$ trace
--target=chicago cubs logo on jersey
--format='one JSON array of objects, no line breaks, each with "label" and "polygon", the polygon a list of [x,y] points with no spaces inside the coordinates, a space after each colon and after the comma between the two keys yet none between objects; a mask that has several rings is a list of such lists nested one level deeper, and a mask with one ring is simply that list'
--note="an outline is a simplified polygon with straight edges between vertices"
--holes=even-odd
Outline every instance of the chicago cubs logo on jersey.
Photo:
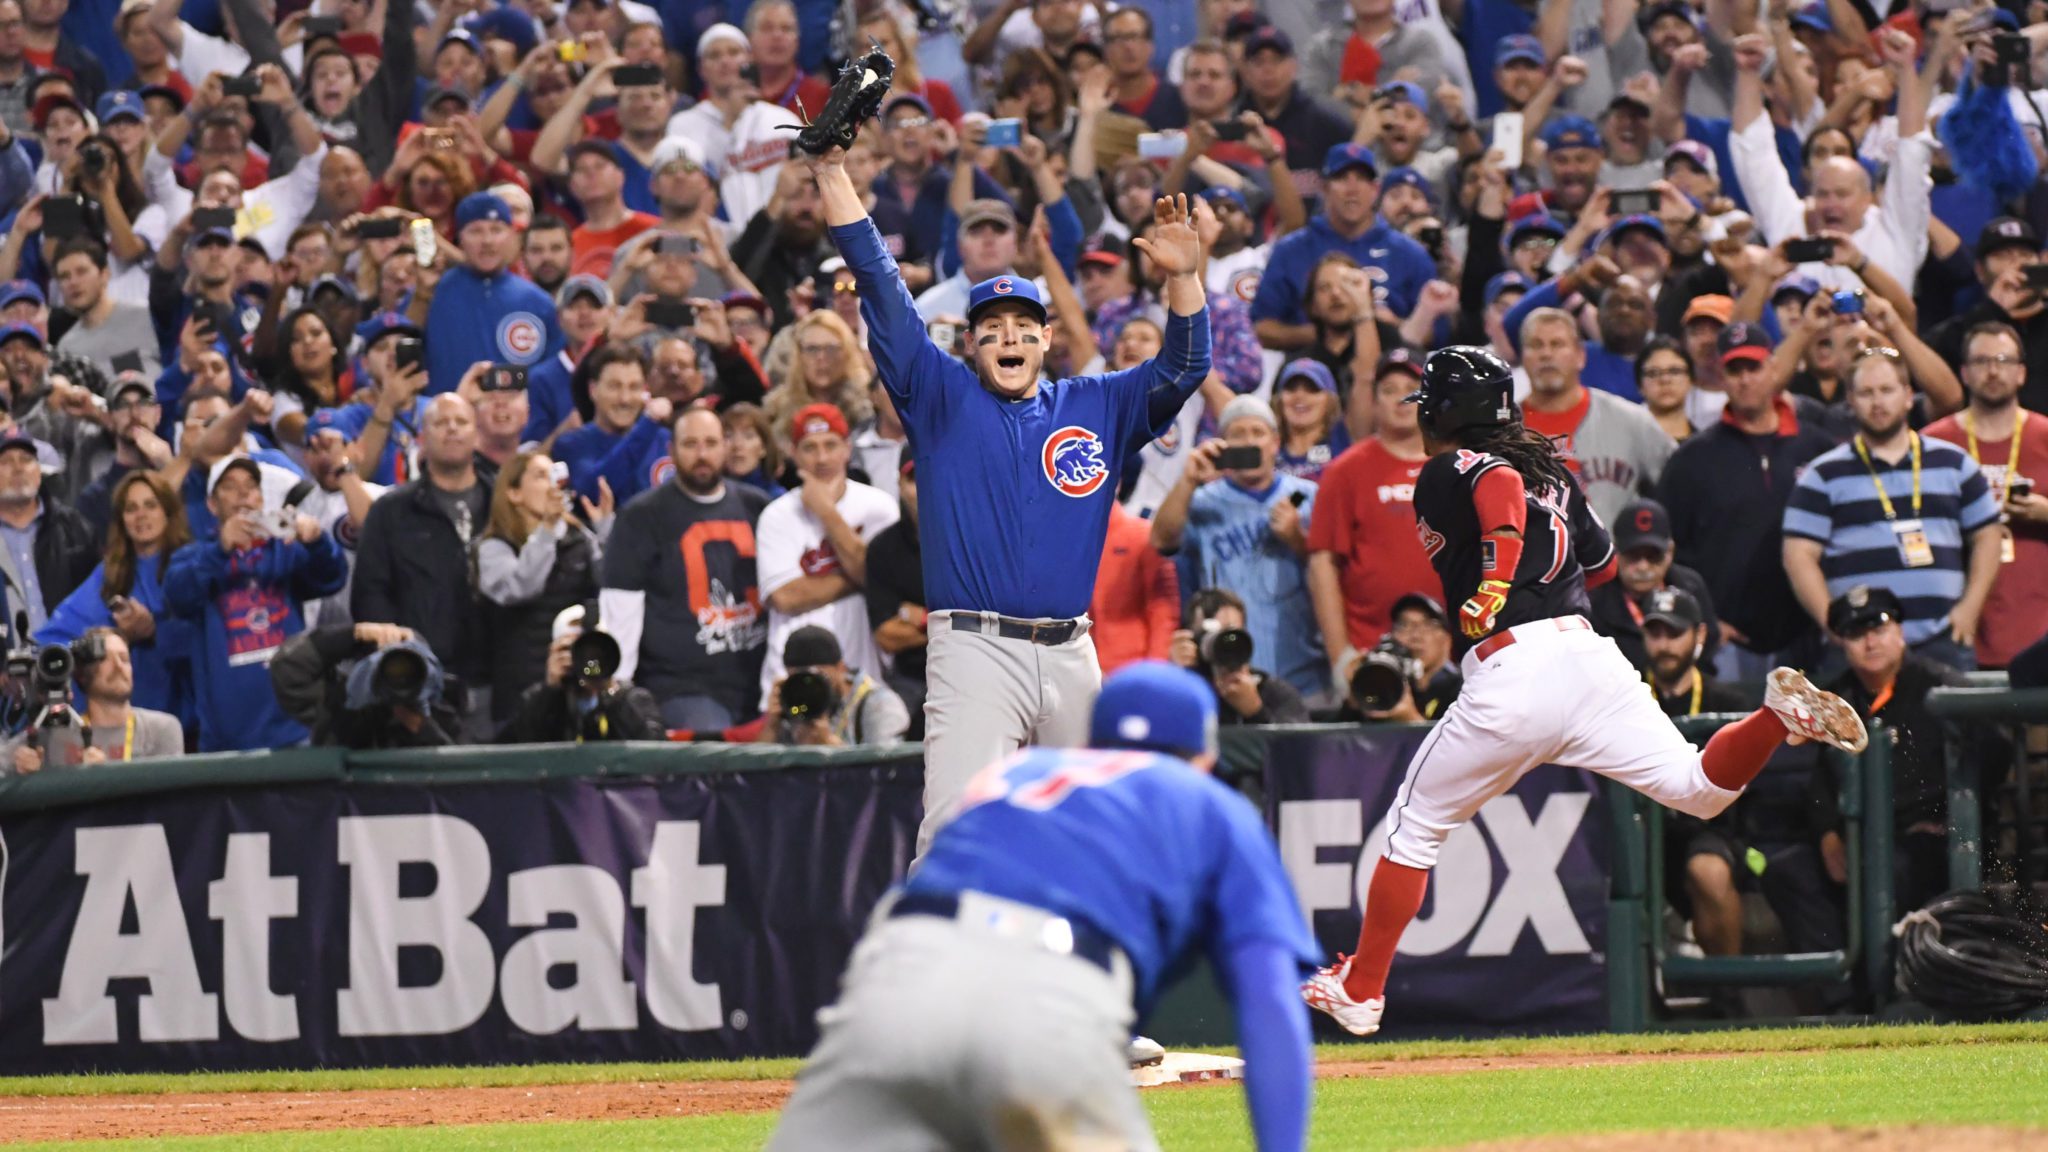
[{"label": "chicago cubs logo on jersey", "polygon": [[648,475],[648,488],[654,488],[659,487],[675,476],[675,468],[672,457],[664,455],[651,466]]},{"label": "chicago cubs logo on jersey", "polygon": [[513,312],[502,318],[497,326],[496,340],[509,362],[529,366],[539,359],[545,347],[545,329],[541,320],[531,312]]},{"label": "chicago cubs logo on jersey", "polygon": [[[1093,431],[1077,426],[1067,426],[1056,431],[1046,440],[1042,452],[1042,467],[1047,480],[1060,492],[1070,497],[1081,498],[1091,495],[1103,486],[1109,475],[1101,440]],[[1001,292],[1006,281],[998,283],[996,290]]]}]

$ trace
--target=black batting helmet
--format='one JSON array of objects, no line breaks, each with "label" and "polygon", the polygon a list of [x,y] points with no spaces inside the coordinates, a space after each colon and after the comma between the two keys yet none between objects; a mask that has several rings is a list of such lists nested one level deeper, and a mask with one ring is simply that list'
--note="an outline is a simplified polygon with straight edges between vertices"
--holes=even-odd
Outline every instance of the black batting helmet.
[{"label": "black batting helmet", "polygon": [[1424,363],[1420,388],[1406,397],[1404,402],[1420,404],[1420,423],[1433,438],[1444,441],[1463,428],[1508,425],[1515,417],[1512,369],[1501,357],[1481,347],[1453,346],[1431,352]]}]

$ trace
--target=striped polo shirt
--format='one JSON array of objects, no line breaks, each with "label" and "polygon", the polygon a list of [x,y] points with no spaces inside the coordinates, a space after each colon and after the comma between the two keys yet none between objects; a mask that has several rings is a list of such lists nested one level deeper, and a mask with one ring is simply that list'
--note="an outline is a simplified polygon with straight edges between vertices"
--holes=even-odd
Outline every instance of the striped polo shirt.
[{"label": "striped polo shirt", "polygon": [[[1913,511],[1913,464],[1910,450],[1893,465],[1873,456],[1868,467],[1851,440],[1813,459],[1799,477],[1784,514],[1783,533],[1823,544],[1822,569],[1831,599],[1860,584],[1886,587],[1898,595],[1905,613],[1904,639],[1913,645],[1944,632],[1948,614],[1965,589],[1968,535],[1999,518],[1999,502],[1975,463],[1963,450],[1940,440],[1918,437],[1921,455],[1920,510]],[[1907,567],[1899,533],[1887,518],[1876,486],[1880,481],[1898,522],[1918,521],[1934,556],[1931,566]]]}]

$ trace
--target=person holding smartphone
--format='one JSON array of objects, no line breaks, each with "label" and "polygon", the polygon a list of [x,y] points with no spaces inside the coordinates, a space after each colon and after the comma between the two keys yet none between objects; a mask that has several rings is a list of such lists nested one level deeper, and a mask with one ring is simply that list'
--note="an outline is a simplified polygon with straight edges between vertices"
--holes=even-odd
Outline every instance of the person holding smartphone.
[{"label": "person holding smartphone", "polygon": [[1248,600],[1246,628],[1254,639],[1253,668],[1288,681],[1302,696],[1323,696],[1328,690],[1328,671],[1307,580],[1308,531],[1317,485],[1276,471],[1276,457],[1281,444],[1279,425],[1269,404],[1248,395],[1229,402],[1217,423],[1223,439],[1205,442],[1193,451],[1177,482],[1152,517],[1151,544],[1165,555],[1188,549],[1198,586],[1235,589]]}]

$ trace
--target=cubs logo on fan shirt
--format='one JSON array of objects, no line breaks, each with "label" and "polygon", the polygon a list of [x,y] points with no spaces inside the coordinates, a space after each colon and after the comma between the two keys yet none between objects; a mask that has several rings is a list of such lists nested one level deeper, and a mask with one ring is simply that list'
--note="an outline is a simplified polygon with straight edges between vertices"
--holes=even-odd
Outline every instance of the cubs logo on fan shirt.
[{"label": "cubs logo on fan shirt", "polygon": [[[1042,458],[1045,477],[1061,494],[1077,498],[1089,496],[1102,486],[1108,477],[1109,469],[1103,458],[1102,443],[1094,432],[1078,426],[1067,426],[1053,433],[1045,442]],[[996,290],[1003,291],[1003,284],[999,283]]]}]

